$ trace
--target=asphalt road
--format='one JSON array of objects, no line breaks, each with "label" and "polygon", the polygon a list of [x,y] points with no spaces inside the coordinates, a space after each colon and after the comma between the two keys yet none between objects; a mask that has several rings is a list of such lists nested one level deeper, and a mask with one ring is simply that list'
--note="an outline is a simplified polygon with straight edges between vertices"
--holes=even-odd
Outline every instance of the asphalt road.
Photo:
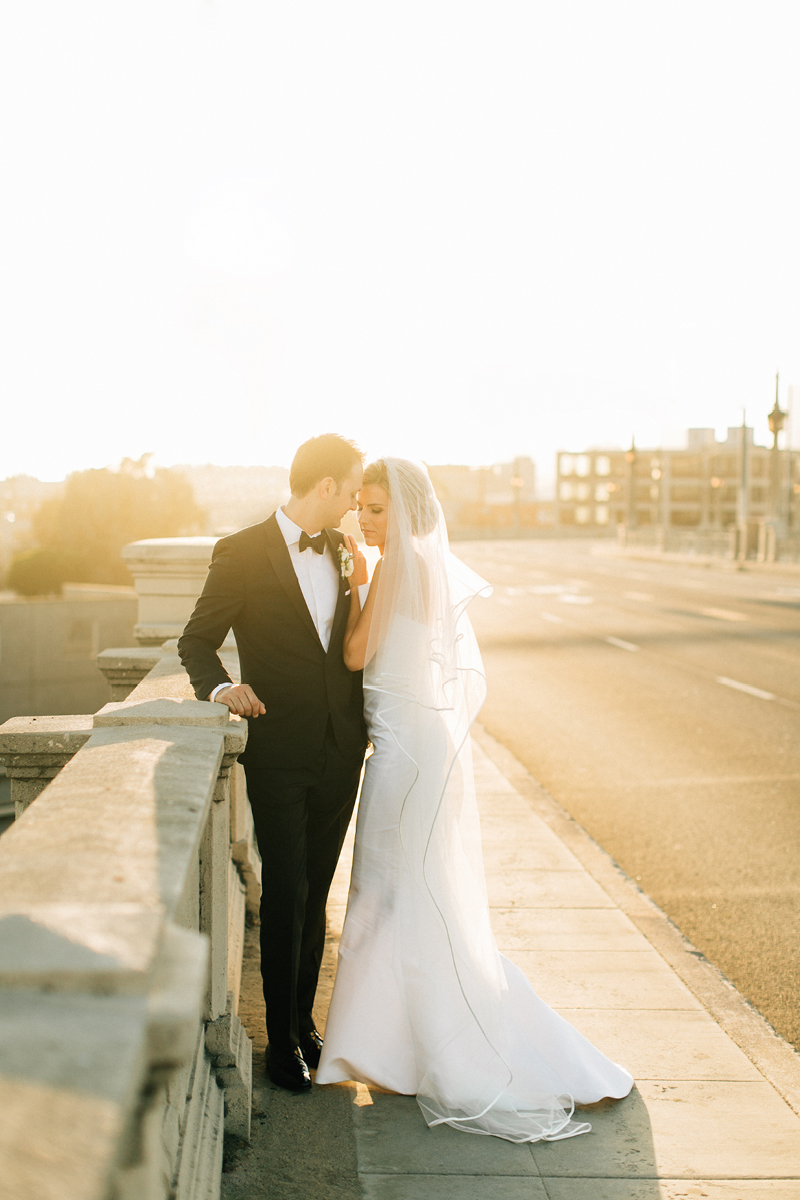
[{"label": "asphalt road", "polygon": [[800,574],[710,569],[611,557],[595,542],[522,541],[457,543],[452,549],[496,587],[492,599],[474,602],[470,611],[488,670],[489,696],[480,718],[700,949],[790,1042],[800,1045]]}]

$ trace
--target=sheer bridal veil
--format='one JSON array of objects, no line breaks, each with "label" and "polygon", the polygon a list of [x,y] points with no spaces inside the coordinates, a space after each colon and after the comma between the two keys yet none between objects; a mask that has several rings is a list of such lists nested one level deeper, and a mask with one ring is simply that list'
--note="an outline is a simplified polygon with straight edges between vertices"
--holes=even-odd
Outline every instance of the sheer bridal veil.
[{"label": "sheer bridal veil", "polygon": [[388,806],[399,815],[400,869],[394,892],[394,972],[408,1018],[420,1080],[417,1098],[428,1125],[447,1123],[473,1133],[498,1135],[513,1141],[564,1138],[589,1129],[571,1121],[572,1099],[549,1093],[558,1076],[538,1045],[519,1046],[529,1022],[528,1000],[509,996],[509,981],[530,993],[530,1003],[542,1005],[516,968],[499,954],[490,927],[469,734],[486,694],[486,680],[477,643],[465,609],[475,596],[490,594],[491,587],[450,553],[443,514],[424,466],[401,459],[382,459],[389,498],[388,531],[369,641],[364,683],[378,753],[388,745],[397,804]]}]

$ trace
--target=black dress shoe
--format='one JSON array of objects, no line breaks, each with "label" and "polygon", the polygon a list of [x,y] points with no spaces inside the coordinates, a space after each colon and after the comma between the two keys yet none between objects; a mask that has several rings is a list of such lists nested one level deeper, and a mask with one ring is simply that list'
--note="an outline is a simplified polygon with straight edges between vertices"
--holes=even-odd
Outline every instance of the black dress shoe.
[{"label": "black dress shoe", "polygon": [[309,1090],[312,1084],[307,1064],[299,1048],[282,1054],[273,1053],[269,1045],[266,1054],[266,1067],[267,1073],[272,1082],[285,1089],[299,1092]]},{"label": "black dress shoe", "polygon": [[311,1031],[300,1036],[300,1049],[305,1060],[309,1068],[316,1069],[319,1064],[321,1052],[323,1045],[323,1038],[314,1027]]}]

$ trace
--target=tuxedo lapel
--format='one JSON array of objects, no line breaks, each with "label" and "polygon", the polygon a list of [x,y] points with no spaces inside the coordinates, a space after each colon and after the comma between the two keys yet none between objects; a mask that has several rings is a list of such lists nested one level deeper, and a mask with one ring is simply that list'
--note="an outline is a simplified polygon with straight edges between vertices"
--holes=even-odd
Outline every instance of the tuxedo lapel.
[{"label": "tuxedo lapel", "polygon": [[339,548],[342,542],[337,540],[336,531],[329,529],[325,530],[328,539],[328,543],[336,566],[339,584],[337,601],[329,646],[329,650],[334,644],[341,624],[345,621],[350,602],[349,593],[350,588],[349,580],[342,576],[339,558]]},{"label": "tuxedo lapel", "polygon": [[287,595],[303,622],[307,630],[322,649],[321,642],[301,589],[290,557],[288,548],[274,513],[264,524],[266,551],[277,576]]}]

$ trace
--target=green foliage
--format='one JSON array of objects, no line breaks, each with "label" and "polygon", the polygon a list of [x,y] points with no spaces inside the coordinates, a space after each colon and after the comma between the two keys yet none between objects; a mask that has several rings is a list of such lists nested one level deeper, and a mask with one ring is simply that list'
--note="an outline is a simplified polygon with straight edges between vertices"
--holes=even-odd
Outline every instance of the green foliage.
[{"label": "green foliage", "polygon": [[33,529],[40,549],[60,556],[64,566],[63,582],[130,584],[132,579],[120,556],[122,546],[142,538],[184,536],[203,532],[205,515],[196,503],[191,485],[180,473],[165,469],[150,469],[148,454],[138,460],[124,459],[118,470],[96,469],[73,473],[67,480],[63,493],[43,502],[33,519]]},{"label": "green foliage", "polygon": [[47,595],[57,595],[61,593],[63,584],[69,574],[69,565],[65,556],[58,551],[48,548],[38,548],[14,555],[7,577],[7,586],[16,593],[24,596]]}]

